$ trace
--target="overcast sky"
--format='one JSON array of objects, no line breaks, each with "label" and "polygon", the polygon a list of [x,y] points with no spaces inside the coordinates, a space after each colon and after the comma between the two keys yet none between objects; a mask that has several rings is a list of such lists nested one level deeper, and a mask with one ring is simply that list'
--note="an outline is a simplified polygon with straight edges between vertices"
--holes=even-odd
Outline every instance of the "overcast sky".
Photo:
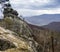
[{"label": "overcast sky", "polygon": [[[10,2],[13,8],[19,12],[19,14],[25,17],[26,16],[31,16],[45,14],[60,14],[60,0],[10,0]],[[1,7],[0,6],[0,8],[1,8]],[[0,11],[0,13],[1,13],[1,12]]]},{"label": "overcast sky", "polygon": [[48,14],[60,14],[60,0],[10,0],[10,2],[13,8],[16,9],[19,13],[20,14],[24,16],[31,16],[35,15]]}]

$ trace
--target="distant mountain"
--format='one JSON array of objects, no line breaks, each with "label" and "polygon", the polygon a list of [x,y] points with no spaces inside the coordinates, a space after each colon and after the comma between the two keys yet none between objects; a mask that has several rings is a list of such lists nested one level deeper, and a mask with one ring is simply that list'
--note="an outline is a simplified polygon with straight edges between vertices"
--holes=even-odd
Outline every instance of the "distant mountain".
[{"label": "distant mountain", "polygon": [[60,22],[53,22],[47,25],[45,25],[42,27],[47,28],[51,30],[60,31]]},{"label": "distant mountain", "polygon": [[51,22],[58,21],[60,21],[60,14],[45,14],[41,15],[29,17],[26,17],[25,19],[28,23],[40,26],[48,24]]}]

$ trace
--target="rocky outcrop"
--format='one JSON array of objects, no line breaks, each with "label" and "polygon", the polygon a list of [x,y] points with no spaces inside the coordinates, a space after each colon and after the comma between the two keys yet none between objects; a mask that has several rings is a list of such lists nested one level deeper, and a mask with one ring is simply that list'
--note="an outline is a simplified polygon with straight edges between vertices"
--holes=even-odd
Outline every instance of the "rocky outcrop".
[{"label": "rocky outcrop", "polygon": [[[15,47],[13,49],[12,48],[5,50],[4,52],[9,52],[10,51],[10,52],[39,52],[37,51],[38,49],[37,48],[40,45],[34,40],[32,31],[31,28],[27,25],[27,23],[19,17],[18,17],[18,12],[11,8],[11,7],[6,7],[6,8],[5,7],[3,12],[4,18],[0,21],[0,25],[1,27],[0,27],[0,33],[1,33],[1,36],[3,40],[7,40],[8,42],[11,42],[11,43],[9,43],[10,44],[12,43]],[[2,41],[5,42],[5,41]],[[7,43],[8,44],[8,43]],[[4,46],[4,45],[3,45]]]},{"label": "rocky outcrop", "polygon": [[0,39],[0,51],[2,51],[12,48],[16,48],[16,46],[11,42],[4,39]]},{"label": "rocky outcrop", "polygon": [[[37,46],[39,46],[39,44],[34,40],[33,35],[31,28],[27,24],[25,21],[19,18],[20,18],[13,15],[14,16],[14,18],[12,16],[10,16],[9,17],[7,16],[7,17],[5,17],[4,19],[0,21],[0,26],[2,27],[9,30],[15,32],[16,34],[14,34],[16,36],[20,38],[23,38],[25,41],[27,41],[31,48],[34,50],[33,52],[37,52]],[[14,41],[17,41],[17,40],[14,40]],[[11,37],[9,37],[10,39]],[[20,41],[19,39],[18,41]],[[9,35],[10,36],[10,35]],[[8,36],[7,37],[8,37]]]},{"label": "rocky outcrop", "polygon": [[29,44],[29,42],[28,42],[24,39],[20,37],[18,37],[14,35],[15,33],[9,30],[5,29],[1,27],[0,28],[0,51],[3,52],[34,52],[34,50],[32,48]]}]

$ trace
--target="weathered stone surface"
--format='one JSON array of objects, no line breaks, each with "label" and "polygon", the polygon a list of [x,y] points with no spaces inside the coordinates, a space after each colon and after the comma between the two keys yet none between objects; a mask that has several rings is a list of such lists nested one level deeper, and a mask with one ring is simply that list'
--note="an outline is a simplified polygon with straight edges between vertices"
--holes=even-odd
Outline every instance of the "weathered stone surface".
[{"label": "weathered stone surface", "polygon": [[16,46],[12,43],[11,42],[4,39],[0,39],[0,50],[3,51],[7,49],[14,48],[16,48]]},{"label": "weathered stone surface", "polygon": [[[33,52],[37,52],[36,48],[37,49],[38,43],[36,42],[33,37],[33,33],[31,33],[31,30],[30,28],[24,20],[19,19],[18,17],[14,16],[14,18],[10,16],[8,17],[8,16],[6,17],[0,22],[0,26],[2,26],[4,28],[9,30],[15,32],[14,35],[16,35],[14,37],[16,36],[25,40],[28,44],[25,44],[28,45],[29,44],[30,47],[34,50]],[[11,37],[12,35],[8,35],[8,36],[6,35],[8,37],[13,40]],[[5,32],[6,34],[8,34],[8,32],[7,33]],[[17,41],[16,39],[14,41]],[[18,43],[20,40],[18,40]],[[9,37],[10,36],[10,37]],[[23,41],[24,42],[24,41]],[[22,42],[21,42],[22,43]],[[16,44],[16,43],[15,43]],[[18,46],[17,47],[18,47]]]},{"label": "weathered stone surface", "polygon": [[[5,28],[0,27],[0,47],[3,47],[1,48],[0,49],[0,51],[3,52],[34,52],[33,48],[29,45],[29,42],[28,42],[22,38],[14,35],[15,33],[9,30],[3,29]],[[10,44],[11,46],[12,47],[9,46]],[[3,46],[1,46],[1,45],[2,45]]]}]

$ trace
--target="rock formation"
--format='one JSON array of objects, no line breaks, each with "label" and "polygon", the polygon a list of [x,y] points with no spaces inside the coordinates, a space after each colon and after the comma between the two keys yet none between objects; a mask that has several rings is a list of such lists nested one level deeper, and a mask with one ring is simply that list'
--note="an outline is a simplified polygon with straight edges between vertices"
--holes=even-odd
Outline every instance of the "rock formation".
[{"label": "rock formation", "polygon": [[[9,52],[38,52],[37,49],[37,47],[40,45],[34,40],[32,31],[25,21],[23,20],[19,17],[18,18],[18,13],[16,11],[11,8],[4,8],[3,15],[4,13],[4,17],[0,22],[0,33],[1,35],[0,36],[1,40],[0,38],[1,44],[0,46],[2,49],[0,49],[0,51]],[[1,39],[1,37],[2,37],[2,38]],[[2,44],[2,42],[3,42],[3,43]],[[2,45],[2,46],[1,47],[1,45]],[[7,47],[6,48],[6,46],[7,46]],[[4,47],[5,48],[3,48],[3,47]]]}]

